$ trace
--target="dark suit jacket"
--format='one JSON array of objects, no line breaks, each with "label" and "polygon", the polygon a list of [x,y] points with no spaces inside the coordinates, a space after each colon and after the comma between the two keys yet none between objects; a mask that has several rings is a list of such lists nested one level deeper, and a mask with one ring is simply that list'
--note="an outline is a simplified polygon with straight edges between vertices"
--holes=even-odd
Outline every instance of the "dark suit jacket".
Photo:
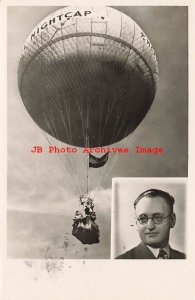
[{"label": "dark suit jacket", "polygon": [[[147,248],[145,244],[141,243],[138,246],[117,257],[115,258],[118,259],[156,259],[156,258],[151,251]],[[170,248],[170,259],[185,259],[185,254],[178,251],[174,250]]]}]

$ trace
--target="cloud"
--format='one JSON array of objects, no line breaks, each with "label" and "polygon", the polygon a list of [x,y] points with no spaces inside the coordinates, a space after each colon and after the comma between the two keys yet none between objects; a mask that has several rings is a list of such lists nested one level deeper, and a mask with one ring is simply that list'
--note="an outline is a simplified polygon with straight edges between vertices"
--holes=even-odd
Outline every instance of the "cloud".
[{"label": "cloud", "polygon": [[[12,197],[8,204],[8,209],[13,210],[21,211],[32,212],[47,214],[55,214],[66,215],[68,214],[73,215],[75,210],[79,209],[79,196],[74,195],[71,191],[67,190],[61,186],[50,190],[50,193],[44,193],[43,189],[32,190],[28,191],[28,199],[25,199],[25,196],[21,194],[25,194],[23,189],[20,193],[21,197],[17,198],[12,195]],[[108,211],[110,215],[111,201],[111,189],[107,189],[105,190],[101,189],[97,191],[91,191],[92,198],[94,196],[95,210],[97,209],[98,213],[103,215],[108,213]]]}]

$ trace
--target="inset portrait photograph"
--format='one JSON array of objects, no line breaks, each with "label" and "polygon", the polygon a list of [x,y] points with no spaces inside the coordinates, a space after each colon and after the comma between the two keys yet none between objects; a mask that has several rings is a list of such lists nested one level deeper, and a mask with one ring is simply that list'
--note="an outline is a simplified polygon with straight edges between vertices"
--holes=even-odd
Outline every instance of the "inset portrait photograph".
[{"label": "inset portrait photograph", "polygon": [[112,237],[112,258],[119,259],[186,259],[185,234],[185,220],[186,198],[186,186],[185,179],[173,179],[152,178],[148,179],[136,178],[119,178],[113,180]]}]

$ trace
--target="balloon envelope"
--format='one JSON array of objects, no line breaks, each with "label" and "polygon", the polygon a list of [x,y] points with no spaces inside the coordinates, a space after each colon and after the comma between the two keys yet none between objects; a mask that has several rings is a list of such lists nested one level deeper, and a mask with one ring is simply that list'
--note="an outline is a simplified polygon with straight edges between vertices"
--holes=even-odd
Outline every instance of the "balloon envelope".
[{"label": "balloon envelope", "polygon": [[123,13],[109,7],[101,8],[83,7],[79,8],[67,7],[57,11],[42,21],[33,31],[25,43],[19,64],[18,75],[18,84],[22,99],[26,108],[33,119],[42,129],[52,136],[63,142],[80,147],[84,146],[95,147],[109,145],[119,141],[134,131],[134,130],[144,118],[154,99],[158,77],[158,66],[155,53],[150,42],[144,33],[134,21]]}]

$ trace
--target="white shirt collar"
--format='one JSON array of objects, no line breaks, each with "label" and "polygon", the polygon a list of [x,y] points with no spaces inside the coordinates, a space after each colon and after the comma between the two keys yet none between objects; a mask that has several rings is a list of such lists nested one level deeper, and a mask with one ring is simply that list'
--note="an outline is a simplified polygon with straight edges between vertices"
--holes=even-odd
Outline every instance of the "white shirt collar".
[{"label": "white shirt collar", "polygon": [[146,245],[148,248],[153,254],[156,258],[158,257],[160,249],[163,249],[167,254],[168,258],[170,258],[170,247],[168,244],[166,247],[162,248],[153,248],[147,245]]}]

